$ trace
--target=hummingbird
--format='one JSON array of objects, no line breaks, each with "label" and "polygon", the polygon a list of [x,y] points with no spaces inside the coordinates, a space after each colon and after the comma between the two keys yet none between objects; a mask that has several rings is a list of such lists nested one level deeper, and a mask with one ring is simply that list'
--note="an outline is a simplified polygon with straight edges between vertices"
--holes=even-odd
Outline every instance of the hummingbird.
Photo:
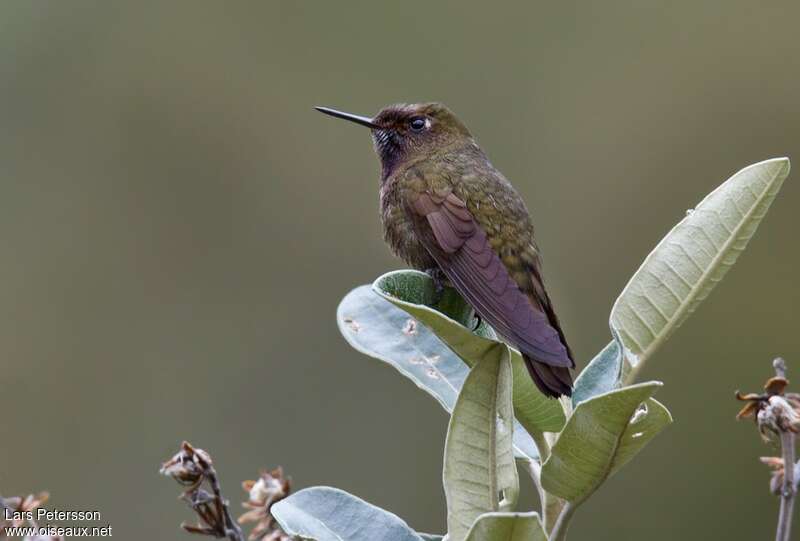
[{"label": "hummingbird", "polygon": [[368,127],[381,165],[380,184],[380,213],[385,240],[393,252],[408,264],[431,275],[439,288],[447,281],[466,299],[478,317],[487,322],[509,343],[519,349],[529,374],[540,391],[548,397],[570,396],[572,391],[571,369],[575,367],[572,354],[544,286],[540,253],[535,241],[533,225],[525,203],[511,183],[493,166],[468,129],[447,107],[439,103],[390,105],[371,118],[343,112],[325,107],[315,107],[319,112]]}]

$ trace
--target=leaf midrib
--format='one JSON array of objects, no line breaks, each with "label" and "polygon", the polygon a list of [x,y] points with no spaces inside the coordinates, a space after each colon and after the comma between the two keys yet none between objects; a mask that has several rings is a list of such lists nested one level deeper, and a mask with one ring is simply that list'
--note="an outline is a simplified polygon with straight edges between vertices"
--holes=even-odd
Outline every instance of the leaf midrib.
[{"label": "leaf midrib", "polygon": [[499,511],[498,491],[497,450],[497,443],[496,439],[497,433],[497,414],[498,392],[500,388],[500,382],[502,366],[502,358],[496,363],[494,391],[491,395],[491,420],[489,433],[490,441],[489,457],[490,461],[490,481],[489,494],[492,510]]}]

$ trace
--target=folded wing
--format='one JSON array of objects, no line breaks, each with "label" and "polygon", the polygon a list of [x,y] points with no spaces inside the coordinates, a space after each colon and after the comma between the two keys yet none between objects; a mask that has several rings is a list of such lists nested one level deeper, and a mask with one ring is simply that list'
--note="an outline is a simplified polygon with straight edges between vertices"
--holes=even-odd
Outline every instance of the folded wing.
[{"label": "folded wing", "polygon": [[[552,367],[571,368],[574,364],[560,334],[551,324],[547,314],[540,310],[518,286],[497,254],[492,248],[485,232],[475,220],[464,202],[451,192],[443,198],[425,191],[410,203],[411,209],[420,219],[415,221],[419,238],[453,284],[482,318],[520,350],[527,357]],[[558,380],[569,378],[569,370],[558,370]],[[558,390],[563,394],[568,394],[569,386],[566,382]]]}]

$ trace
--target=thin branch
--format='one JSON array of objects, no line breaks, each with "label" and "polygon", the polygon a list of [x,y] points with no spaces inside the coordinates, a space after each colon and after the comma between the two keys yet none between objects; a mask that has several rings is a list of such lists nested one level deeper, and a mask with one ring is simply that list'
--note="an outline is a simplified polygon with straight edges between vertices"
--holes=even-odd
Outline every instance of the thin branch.
[{"label": "thin branch", "polygon": [[[238,524],[231,517],[227,501],[223,498],[218,478],[209,454],[201,449],[196,449],[190,443],[184,441],[179,452],[168,461],[163,464],[160,470],[162,474],[170,476],[182,485],[190,487],[180,496],[190,505],[200,519],[198,525],[182,524],[183,529],[191,533],[211,536],[219,538],[226,538],[230,541],[244,541],[244,535]],[[201,489],[205,482],[211,488],[213,495]]]},{"label": "thin branch", "polygon": [[773,364],[777,377],[786,378],[786,364],[783,358],[777,357],[779,358],[774,359]]},{"label": "thin branch", "polygon": [[[781,501],[776,536],[776,541],[790,541],[794,502],[796,493],[796,486],[794,480],[795,448],[796,438],[795,433],[790,430],[781,431],[780,436],[784,469],[783,483],[781,491]],[[773,365],[777,377],[786,379],[786,364],[782,358],[775,358]]]},{"label": "thin branch", "polygon": [[231,516],[229,509],[228,502],[223,498],[216,472],[212,465],[208,463],[207,468],[206,477],[211,487],[215,497],[215,503],[218,516],[223,516],[225,531],[230,541],[243,541],[244,537],[242,531],[237,522],[235,522]]},{"label": "thin branch", "polygon": [[781,437],[782,453],[784,464],[790,465],[785,471],[783,484],[781,494],[781,500],[777,530],[776,535],[776,541],[790,541],[792,520],[796,490],[793,478],[791,465],[795,463],[795,434],[792,432],[782,432]]}]

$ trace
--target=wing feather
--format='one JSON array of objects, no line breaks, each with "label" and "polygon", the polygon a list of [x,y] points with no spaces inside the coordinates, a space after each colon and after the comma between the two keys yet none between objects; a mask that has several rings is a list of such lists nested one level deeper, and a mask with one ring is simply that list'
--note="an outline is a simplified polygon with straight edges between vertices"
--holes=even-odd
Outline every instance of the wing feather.
[{"label": "wing feather", "polygon": [[422,220],[416,220],[419,238],[457,289],[472,305],[478,314],[524,353],[536,360],[555,367],[572,367],[574,364],[558,330],[551,325],[547,314],[532,302],[510,275],[499,256],[492,248],[486,233],[474,219],[464,202],[452,193],[443,198],[426,192],[420,194],[410,206]]}]

